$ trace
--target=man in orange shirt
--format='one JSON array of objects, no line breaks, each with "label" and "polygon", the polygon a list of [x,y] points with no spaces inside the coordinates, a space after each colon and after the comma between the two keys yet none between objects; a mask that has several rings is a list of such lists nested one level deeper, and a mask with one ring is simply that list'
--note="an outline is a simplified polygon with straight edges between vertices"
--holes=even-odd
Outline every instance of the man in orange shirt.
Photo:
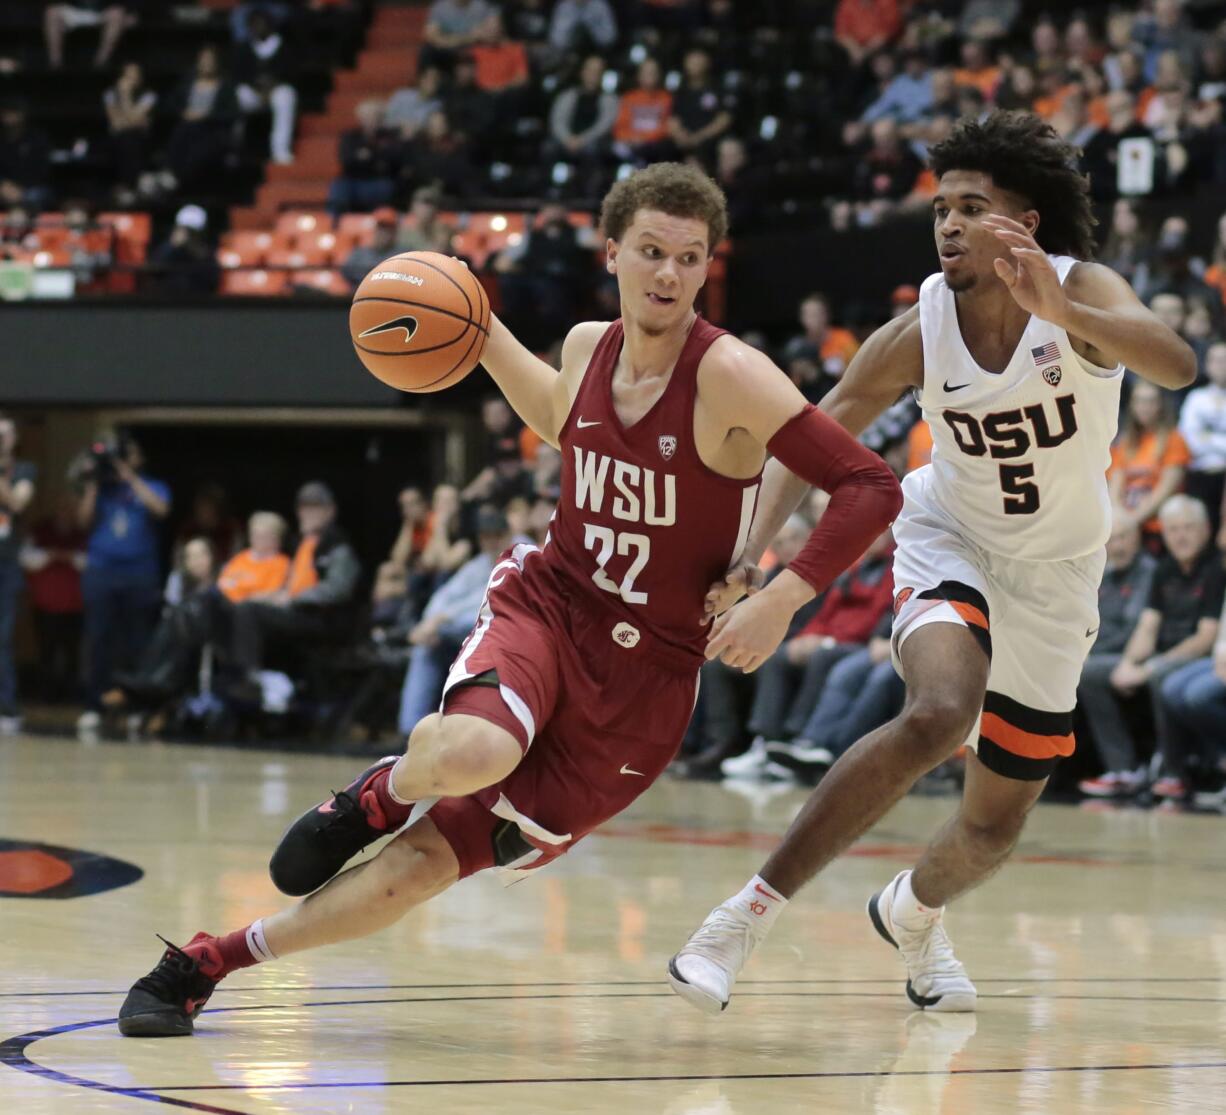
[{"label": "man in orange shirt", "polygon": [[233,557],[222,569],[217,582],[217,588],[234,605],[246,600],[270,597],[284,586],[289,569],[289,559],[281,550],[287,527],[284,518],[272,512],[257,512],[249,518],[248,529],[249,547]]},{"label": "man in orange shirt", "polygon": [[819,351],[824,372],[836,379],[841,376],[846,367],[859,348],[859,343],[851,332],[844,328],[830,325],[830,311],[829,302],[823,294],[815,292],[808,295],[800,305],[799,320],[805,338]]}]

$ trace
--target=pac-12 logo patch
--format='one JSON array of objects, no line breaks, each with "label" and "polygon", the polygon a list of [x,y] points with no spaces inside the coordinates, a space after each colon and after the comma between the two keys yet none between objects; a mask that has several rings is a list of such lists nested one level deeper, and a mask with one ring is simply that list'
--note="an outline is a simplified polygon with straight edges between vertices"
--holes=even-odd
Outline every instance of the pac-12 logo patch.
[{"label": "pac-12 logo patch", "polygon": [[370,327],[359,334],[359,339],[400,330],[405,332],[404,343],[408,344],[418,328],[418,322],[416,318],[408,315],[404,315],[375,326]]},{"label": "pac-12 logo patch", "polygon": [[658,443],[660,452],[664,460],[670,460],[675,453],[677,446],[677,438],[672,435],[660,435]]},{"label": "pac-12 logo patch", "polygon": [[893,613],[896,617],[909,599],[910,599],[914,592],[913,588],[908,587],[902,589],[895,597],[893,608]]},{"label": "pac-12 logo patch", "polygon": [[1062,378],[1062,371],[1060,365],[1053,365],[1042,370],[1042,377],[1047,383],[1053,387],[1057,387],[1060,383]]},{"label": "pac-12 logo patch", "polygon": [[614,641],[621,646],[631,648],[637,645],[641,637],[640,632],[631,624],[624,622],[620,622],[613,629],[611,633]]}]

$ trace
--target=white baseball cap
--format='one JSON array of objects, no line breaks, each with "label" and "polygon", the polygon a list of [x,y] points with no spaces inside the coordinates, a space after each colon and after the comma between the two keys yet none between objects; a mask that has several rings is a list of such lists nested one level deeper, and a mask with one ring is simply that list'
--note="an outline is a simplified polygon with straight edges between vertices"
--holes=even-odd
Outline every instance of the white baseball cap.
[{"label": "white baseball cap", "polygon": [[175,219],[175,225],[198,231],[202,231],[206,228],[208,221],[207,213],[201,206],[194,204],[187,204],[180,208]]}]

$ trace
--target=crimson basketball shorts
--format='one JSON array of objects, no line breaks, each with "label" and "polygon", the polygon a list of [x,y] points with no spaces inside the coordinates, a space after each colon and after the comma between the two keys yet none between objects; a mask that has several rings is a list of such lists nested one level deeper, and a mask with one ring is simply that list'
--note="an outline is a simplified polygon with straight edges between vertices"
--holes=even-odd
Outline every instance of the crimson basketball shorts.
[{"label": "crimson basketball shorts", "polygon": [[946,514],[910,490],[895,526],[893,659],[897,671],[905,677],[899,653],[907,637],[931,622],[953,622],[967,627],[990,657],[991,667],[980,723],[966,742],[987,768],[1009,779],[1040,780],[1049,776],[1060,759],[1074,751],[1073,715],[1082,667],[1098,630],[1098,589],[1105,562],[1105,551],[1062,561],[1030,561],[1013,559],[984,549],[961,534]]},{"label": "crimson basketball shorts", "polygon": [[502,781],[466,797],[440,799],[427,813],[458,857],[461,878],[494,866],[516,872],[535,869],[560,856],[586,834],[627,807],[657,779],[677,753],[696,702],[699,662],[627,621],[625,617],[560,584],[535,546],[518,545],[505,553],[493,570],[478,620],[451,668],[443,691],[442,712],[482,717],[512,733],[525,751],[523,761]]}]

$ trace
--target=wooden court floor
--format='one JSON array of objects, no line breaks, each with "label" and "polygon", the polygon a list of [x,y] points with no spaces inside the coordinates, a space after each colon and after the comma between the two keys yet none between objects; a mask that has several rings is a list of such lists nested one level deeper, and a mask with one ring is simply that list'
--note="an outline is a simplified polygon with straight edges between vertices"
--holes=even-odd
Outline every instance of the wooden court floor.
[{"label": "wooden court floor", "polygon": [[672,996],[662,978],[667,959],[709,909],[750,875],[803,799],[798,790],[751,798],[719,786],[666,781],[555,867],[506,891],[490,878],[471,879],[379,936],[238,973],[219,988],[191,1039],[123,1040],[112,1024],[126,988],[158,958],[157,931],[173,940],[238,926],[282,904],[266,874],[267,856],[290,816],[353,776],[359,760],[160,745],[101,745],[27,739],[0,744],[0,862],[27,896],[0,898],[0,1114],[147,1112],[152,1104],[215,1113],[316,1112],[610,1113],[644,1115],[758,1115],[765,1112],[861,1112],[879,1115],[1226,1112],[1226,819],[1039,807],[1013,865],[953,909],[946,923],[982,995],[976,1016],[917,1015],[905,1000],[897,957],[870,932],[863,901],[908,862],[951,807],[951,801],[911,798],[794,903],[751,964],[726,1014],[709,1019]]}]

